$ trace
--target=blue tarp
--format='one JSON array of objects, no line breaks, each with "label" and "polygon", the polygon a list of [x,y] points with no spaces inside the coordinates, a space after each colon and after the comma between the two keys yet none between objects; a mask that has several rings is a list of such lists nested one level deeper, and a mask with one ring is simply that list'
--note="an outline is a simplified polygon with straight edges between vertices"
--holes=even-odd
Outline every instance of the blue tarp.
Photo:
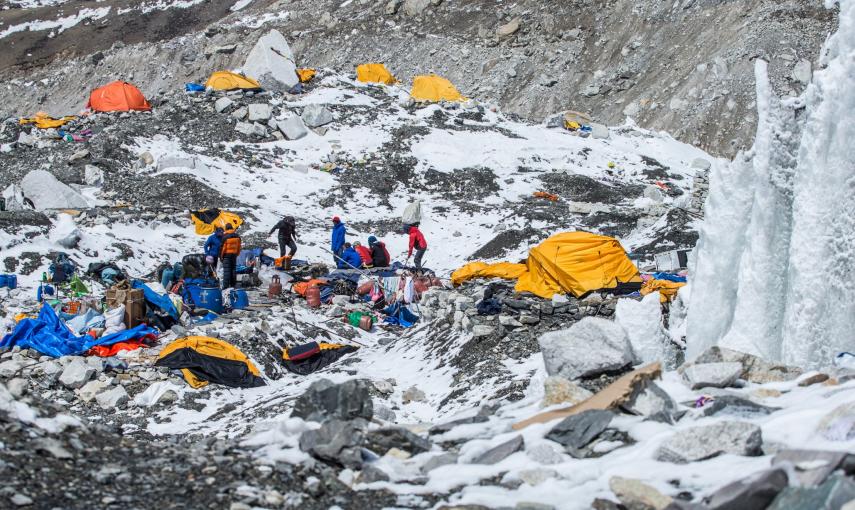
[{"label": "blue tarp", "polygon": [[154,307],[169,315],[177,321],[180,320],[179,314],[171,300],[167,295],[160,295],[139,280],[134,280],[132,283],[132,288],[137,289],[142,289],[144,293],[144,298],[149,305]]},{"label": "blue tarp", "polygon": [[383,310],[383,314],[389,315],[383,321],[389,324],[398,325],[407,328],[412,326],[420,319],[407,308],[399,303],[394,303]]},{"label": "blue tarp", "polygon": [[685,276],[681,276],[670,273],[658,272],[654,272],[656,273],[652,273],[653,278],[659,280],[665,280],[675,282],[680,282],[684,283],[687,282],[687,278]]},{"label": "blue tarp", "polygon": [[22,319],[11,333],[5,336],[0,343],[0,348],[9,348],[16,346],[33,349],[45,355],[56,357],[67,355],[81,355],[94,346],[108,346],[121,342],[137,339],[149,334],[157,335],[157,331],[145,325],[140,325],[132,329],[108,335],[95,339],[88,335],[78,336],[71,332],[59,318],[51,306],[44,304],[37,318],[33,319]]},{"label": "blue tarp", "polygon": [[203,92],[206,90],[204,85],[199,84],[195,83],[186,83],[185,86],[185,91],[188,92]]}]

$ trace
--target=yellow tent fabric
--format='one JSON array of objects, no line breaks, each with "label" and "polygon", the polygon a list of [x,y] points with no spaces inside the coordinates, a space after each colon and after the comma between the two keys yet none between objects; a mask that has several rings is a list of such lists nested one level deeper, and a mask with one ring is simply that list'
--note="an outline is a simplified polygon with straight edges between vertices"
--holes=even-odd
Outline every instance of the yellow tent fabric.
[{"label": "yellow tent fabric", "polygon": [[60,127],[76,118],[75,116],[66,116],[59,119],[52,118],[44,112],[37,112],[32,118],[23,118],[19,119],[19,125],[33,124],[40,129],[47,129]]},{"label": "yellow tent fabric", "polygon": [[309,81],[315,77],[317,73],[315,69],[307,68],[303,68],[301,69],[297,69],[297,74],[301,83],[305,83]]},{"label": "yellow tent fabric", "polygon": [[495,277],[510,280],[516,280],[527,271],[526,265],[506,262],[501,262],[492,264],[478,261],[469,263],[454,271],[451,276],[452,284],[457,286],[468,280],[478,278],[488,278]]},{"label": "yellow tent fabric", "polygon": [[529,292],[544,298],[551,298],[554,294],[563,292],[570,293],[577,297],[581,296],[593,290],[616,287],[619,282],[640,281],[638,270],[629,258],[619,242],[613,238],[584,232],[566,232],[552,236],[530,251],[526,264],[528,271],[519,278],[515,290],[519,292]]},{"label": "yellow tent fabric", "polygon": [[227,71],[218,71],[211,74],[204,86],[217,90],[253,89],[260,89],[261,85],[256,80],[239,74]]},{"label": "yellow tent fabric", "polygon": [[[245,363],[252,374],[260,377],[260,373],[257,368],[242,352],[232,345],[224,341],[211,337],[191,336],[176,340],[162,349],[158,356],[158,360],[165,358],[170,354],[180,349],[189,348],[194,350],[200,354],[227,360],[238,361]],[[210,382],[198,378],[188,369],[181,369],[182,374],[189,385],[195,389],[205,386]]]},{"label": "yellow tent fabric", "polygon": [[680,288],[687,284],[684,282],[674,282],[667,280],[652,279],[645,282],[640,290],[640,294],[644,296],[657,291],[660,293],[660,302],[663,303],[672,301],[677,294]]},{"label": "yellow tent fabric", "polygon": [[357,77],[357,81],[368,83],[382,83],[388,85],[393,85],[398,81],[385,66],[383,63],[365,63],[356,67]]},{"label": "yellow tent fabric", "polygon": [[529,292],[547,299],[558,293],[569,293],[579,297],[593,290],[616,287],[619,282],[641,281],[638,271],[618,241],[610,237],[583,232],[567,232],[554,235],[530,250],[526,264],[472,262],[452,273],[452,284],[458,285],[470,279],[482,277],[497,277],[517,280],[515,292]]},{"label": "yellow tent fabric", "polygon": [[[195,232],[198,235],[209,235],[214,233],[217,227],[224,229],[230,223],[235,230],[242,225],[243,221],[237,214],[226,211],[209,210],[191,211],[191,218],[194,224]],[[205,221],[208,215],[212,216],[218,212],[217,216],[209,221]]]},{"label": "yellow tent fabric", "polygon": [[435,75],[421,75],[415,77],[411,91],[412,98],[417,101],[427,101],[431,102],[446,101],[464,101],[465,99],[450,81],[442,77]]}]

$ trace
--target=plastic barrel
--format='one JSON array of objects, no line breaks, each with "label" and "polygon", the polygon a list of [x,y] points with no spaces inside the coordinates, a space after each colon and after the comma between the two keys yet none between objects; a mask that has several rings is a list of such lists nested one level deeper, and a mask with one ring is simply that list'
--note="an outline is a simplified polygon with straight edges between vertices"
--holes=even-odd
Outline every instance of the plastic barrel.
[{"label": "plastic barrel", "polygon": [[222,313],[224,309],[221,289],[217,287],[200,286],[192,285],[187,287],[193,301],[196,307],[203,308],[218,314]]},{"label": "plastic barrel", "polygon": [[249,305],[249,299],[246,291],[242,289],[233,289],[230,293],[231,308],[236,309],[246,309]]},{"label": "plastic barrel", "polygon": [[0,288],[6,287],[9,286],[8,283],[8,275],[0,275]]},{"label": "plastic barrel", "polygon": [[11,275],[7,275],[8,281],[8,285],[10,289],[15,289],[17,286],[17,276],[13,274]]}]

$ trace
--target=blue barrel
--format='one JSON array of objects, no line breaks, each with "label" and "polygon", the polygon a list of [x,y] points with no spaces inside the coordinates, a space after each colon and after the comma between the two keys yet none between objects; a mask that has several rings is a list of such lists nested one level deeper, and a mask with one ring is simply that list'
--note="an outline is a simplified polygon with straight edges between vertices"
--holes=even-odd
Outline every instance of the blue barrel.
[{"label": "blue barrel", "polygon": [[0,288],[2,288],[8,286],[8,275],[4,275],[0,274]]},{"label": "blue barrel", "polygon": [[242,289],[233,289],[230,293],[231,308],[236,309],[246,309],[249,305],[249,299],[246,291]]},{"label": "blue barrel", "polygon": [[187,285],[187,289],[190,293],[192,299],[195,306],[200,308],[204,308],[218,314],[222,313],[224,309],[221,290],[217,287],[191,285]]},{"label": "blue barrel", "polygon": [[9,274],[7,275],[0,275],[0,288],[7,287],[14,290],[17,286],[17,276],[13,274]]}]

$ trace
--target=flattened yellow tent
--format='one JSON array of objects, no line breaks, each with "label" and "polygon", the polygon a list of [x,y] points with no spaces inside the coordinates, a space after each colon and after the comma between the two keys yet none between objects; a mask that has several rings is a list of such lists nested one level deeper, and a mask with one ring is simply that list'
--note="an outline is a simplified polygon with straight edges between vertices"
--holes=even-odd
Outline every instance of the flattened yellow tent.
[{"label": "flattened yellow tent", "polygon": [[75,116],[67,116],[57,119],[51,117],[44,112],[39,111],[31,118],[23,118],[19,119],[19,125],[33,124],[40,129],[47,129],[60,127],[76,118]]},{"label": "flattened yellow tent", "polygon": [[520,277],[515,288],[517,292],[530,292],[544,298],[551,298],[555,293],[566,292],[578,297],[593,290],[616,287],[619,282],[640,281],[638,270],[629,258],[619,242],[613,238],[584,232],[567,232],[552,236],[530,251],[526,264],[528,271]]},{"label": "flattened yellow tent", "polygon": [[367,63],[359,65],[356,69],[358,81],[366,83],[382,83],[388,85],[394,85],[397,81],[396,79],[391,73],[382,63]]},{"label": "flattened yellow tent", "polygon": [[313,79],[316,75],[316,70],[311,68],[301,68],[296,71],[298,76],[301,83],[306,83]]},{"label": "flattened yellow tent", "polygon": [[236,229],[243,223],[242,219],[234,213],[217,209],[207,209],[196,211],[190,211],[191,219],[194,224],[196,235],[212,235],[217,227],[224,229],[229,224]]},{"label": "flattened yellow tent", "polygon": [[204,387],[211,382],[228,386],[245,388],[263,386],[264,382],[256,366],[239,350],[234,346],[216,338],[197,336],[190,336],[175,341],[163,348],[159,355],[155,365],[162,366],[181,371],[187,383],[194,388]]},{"label": "flattened yellow tent", "polygon": [[640,281],[638,271],[618,241],[610,237],[583,232],[567,232],[554,235],[530,250],[526,264],[499,263],[491,264],[476,262],[465,265],[452,274],[452,284],[458,285],[467,280],[482,277],[496,277],[517,280],[515,292],[529,292],[547,299],[558,293],[569,293],[579,297],[593,290],[616,287],[619,282]]},{"label": "flattened yellow tent", "polygon": [[417,101],[427,101],[431,102],[446,101],[462,101],[466,100],[449,80],[436,75],[421,75],[415,77],[411,91],[412,98]]},{"label": "flattened yellow tent", "polygon": [[502,262],[490,264],[483,262],[471,262],[454,271],[451,275],[452,285],[457,286],[468,280],[478,278],[490,278],[495,277],[510,280],[516,280],[527,271],[526,265],[506,262]]},{"label": "flattened yellow tent", "polygon": [[260,89],[261,85],[254,79],[235,73],[227,71],[218,71],[213,73],[206,82],[204,86],[219,90],[252,89]]}]

